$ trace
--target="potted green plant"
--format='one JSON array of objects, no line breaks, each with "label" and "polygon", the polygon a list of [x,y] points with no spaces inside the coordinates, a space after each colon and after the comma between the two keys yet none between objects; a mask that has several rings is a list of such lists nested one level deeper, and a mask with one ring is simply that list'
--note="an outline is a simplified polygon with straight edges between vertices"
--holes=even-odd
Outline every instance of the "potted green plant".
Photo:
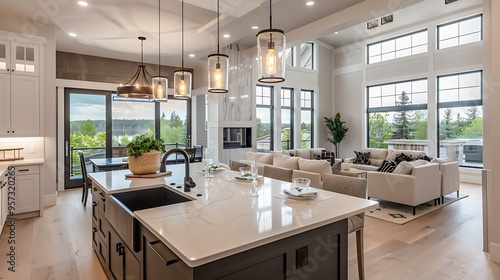
[{"label": "potted green plant", "polygon": [[327,127],[328,131],[331,136],[331,138],[327,138],[327,140],[333,144],[335,148],[335,156],[338,157],[339,155],[339,150],[340,142],[345,139],[346,136],[348,131],[348,127],[345,124],[345,122],[341,121],[341,118],[340,113],[337,113],[334,118],[332,118],[324,117],[325,123],[326,128]]},{"label": "potted green plant", "polygon": [[127,144],[129,160],[129,168],[132,173],[137,175],[150,174],[155,173],[160,169],[161,153],[165,153],[165,148],[163,143],[163,139],[156,139],[153,134],[142,134],[134,136],[131,142]]}]

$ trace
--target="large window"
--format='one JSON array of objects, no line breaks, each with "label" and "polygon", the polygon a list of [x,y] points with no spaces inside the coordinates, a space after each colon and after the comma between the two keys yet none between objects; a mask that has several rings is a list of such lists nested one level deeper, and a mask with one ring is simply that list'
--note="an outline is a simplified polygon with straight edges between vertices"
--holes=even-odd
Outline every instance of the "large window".
[{"label": "large window", "polygon": [[368,54],[367,55],[368,59],[367,63],[370,64],[418,54],[427,52],[428,38],[428,34],[427,30],[423,30],[417,32],[367,45]]},{"label": "large window", "polygon": [[439,141],[439,155],[442,157],[449,157],[455,160],[458,160],[460,165],[471,167],[483,167],[482,141],[483,137],[482,92],[482,71],[472,72],[448,75],[438,77]]},{"label": "large window", "polygon": [[160,136],[165,141],[167,150],[174,147],[182,147],[191,146],[189,142],[191,138],[189,133],[190,129],[188,129],[188,117],[190,114],[189,108],[184,100],[179,100],[171,99],[167,102],[160,102]]},{"label": "large window", "polygon": [[367,88],[368,110],[368,146],[372,148],[385,148],[392,147],[398,149],[402,148],[407,149],[424,149],[426,145],[426,141],[414,141],[417,140],[427,140],[427,79],[423,79],[371,86]]},{"label": "large window", "polygon": [[482,15],[475,16],[445,24],[438,26],[438,49],[442,49],[465,44],[481,41],[482,39]]},{"label": "large window", "polygon": [[300,146],[299,148],[312,148],[314,141],[313,135],[314,137],[313,115],[314,115],[313,109],[314,99],[314,92],[310,90],[301,90],[301,125],[300,127],[301,131],[300,135],[301,139]]},{"label": "large window", "polygon": [[257,152],[268,152],[273,150],[273,86],[263,86],[257,85],[256,90],[256,109],[257,131],[256,135],[257,141]]},{"label": "large window", "polygon": [[293,110],[294,104],[293,99],[294,101],[294,93],[293,89],[289,88],[282,88],[281,91],[281,148],[284,150],[290,150],[293,146],[293,129],[294,125],[293,118],[294,111]]}]

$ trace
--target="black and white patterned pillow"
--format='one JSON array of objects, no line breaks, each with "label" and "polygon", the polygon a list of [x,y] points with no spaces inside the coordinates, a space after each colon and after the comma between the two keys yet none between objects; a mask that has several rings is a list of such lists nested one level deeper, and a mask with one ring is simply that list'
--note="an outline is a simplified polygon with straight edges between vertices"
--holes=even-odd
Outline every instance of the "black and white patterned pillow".
[{"label": "black and white patterned pillow", "polygon": [[340,161],[336,163],[335,164],[333,160],[331,163],[332,174],[339,175],[341,174],[341,166],[342,162]]},{"label": "black and white patterned pillow", "polygon": [[314,159],[317,160],[321,160],[322,158],[320,154],[314,154]]},{"label": "black and white patterned pillow", "polygon": [[425,154],[419,156],[418,155],[417,160],[425,160],[429,162],[434,158],[432,158],[430,157]]},{"label": "black and white patterned pillow", "polygon": [[362,152],[354,151],[355,155],[356,153],[356,158],[354,162],[352,163],[357,164],[368,165],[370,164],[369,155],[370,157],[370,152]]},{"label": "black and white patterned pillow", "polygon": [[414,159],[410,156],[403,153],[396,155],[394,162],[395,160],[396,164],[399,164],[401,162],[405,161],[407,162],[414,161]]},{"label": "black and white patterned pillow", "polygon": [[384,160],[380,167],[376,170],[379,172],[383,172],[392,173],[395,169],[397,166],[396,162],[394,161],[390,161]]},{"label": "black and white patterned pillow", "polygon": [[290,158],[291,157],[294,157],[296,155],[293,153],[289,153]]}]

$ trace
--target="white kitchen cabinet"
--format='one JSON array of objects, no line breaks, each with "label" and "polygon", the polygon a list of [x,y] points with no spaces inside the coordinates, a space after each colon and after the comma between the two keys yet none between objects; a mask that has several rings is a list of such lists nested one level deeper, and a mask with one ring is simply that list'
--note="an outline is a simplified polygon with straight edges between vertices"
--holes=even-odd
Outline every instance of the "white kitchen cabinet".
[{"label": "white kitchen cabinet", "polygon": [[31,165],[29,166],[20,166],[16,167],[16,176],[15,180],[16,184],[15,193],[15,215],[20,214],[37,211],[41,210],[40,209],[40,182],[39,165]]},{"label": "white kitchen cabinet", "polygon": [[38,44],[23,43],[17,42],[11,42],[7,40],[0,40],[0,73],[7,73],[19,75],[39,76],[40,72],[40,48]]},{"label": "white kitchen cabinet", "polygon": [[41,122],[40,105],[40,54],[41,44],[35,44],[12,42],[5,40],[0,40],[0,109],[1,113],[0,124],[0,137],[9,136],[19,137],[34,136],[40,136],[41,131],[40,126]]}]

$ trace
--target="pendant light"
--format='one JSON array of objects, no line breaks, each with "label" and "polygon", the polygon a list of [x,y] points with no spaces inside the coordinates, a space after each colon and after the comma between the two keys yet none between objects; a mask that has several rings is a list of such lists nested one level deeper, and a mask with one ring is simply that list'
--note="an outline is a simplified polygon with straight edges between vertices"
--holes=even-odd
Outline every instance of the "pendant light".
[{"label": "pendant light", "polygon": [[158,41],[158,76],[152,77],[152,87],[153,101],[160,102],[168,102],[168,81],[167,77],[161,76],[161,34],[160,23],[161,15],[161,3],[160,5],[161,0],[158,0],[158,34],[159,32]]},{"label": "pendant light", "polygon": [[136,72],[132,78],[127,82],[123,85],[117,86],[117,95],[122,97],[145,98],[152,98],[152,89],[149,83],[149,79],[151,79],[151,75],[147,71],[143,62],[143,41],[147,39],[141,36],[137,38],[141,41],[141,62]]},{"label": "pendant light", "polygon": [[181,65],[181,69],[174,72],[174,98],[181,99],[190,99],[191,97],[192,77],[192,73],[184,69],[184,0],[182,0],[181,17],[181,58],[182,60]]},{"label": "pendant light", "polygon": [[272,0],[269,0],[270,14],[270,28],[262,30],[257,33],[258,70],[258,81],[264,83],[277,83],[285,81],[285,58],[284,53],[286,45],[285,34],[283,30],[272,28],[272,13],[271,4]]},{"label": "pendant light", "polygon": [[228,76],[229,60],[229,56],[224,54],[219,54],[219,23],[220,11],[219,13],[220,5],[219,0],[217,2],[217,54],[212,54],[208,56],[208,79],[209,83],[208,88],[208,92],[213,93],[228,93]]}]

